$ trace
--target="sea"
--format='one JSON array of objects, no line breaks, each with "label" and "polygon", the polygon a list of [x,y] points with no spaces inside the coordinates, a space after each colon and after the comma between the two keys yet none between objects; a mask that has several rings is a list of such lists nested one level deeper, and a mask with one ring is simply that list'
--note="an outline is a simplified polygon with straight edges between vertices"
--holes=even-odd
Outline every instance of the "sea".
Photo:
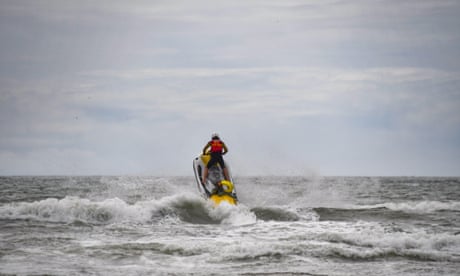
[{"label": "sea", "polygon": [[0,275],[334,275],[460,275],[460,177],[325,177],[317,176],[268,176],[234,177],[239,203],[235,206],[225,204],[215,207],[198,193],[194,177],[118,176],[54,176],[0,177]]}]

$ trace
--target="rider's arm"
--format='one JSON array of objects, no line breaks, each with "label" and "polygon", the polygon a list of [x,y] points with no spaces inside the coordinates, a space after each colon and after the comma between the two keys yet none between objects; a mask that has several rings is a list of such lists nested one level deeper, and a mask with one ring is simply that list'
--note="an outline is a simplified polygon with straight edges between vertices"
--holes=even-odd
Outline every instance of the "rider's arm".
[{"label": "rider's arm", "polygon": [[207,143],[203,149],[203,155],[205,155],[207,151],[207,149],[212,145],[209,143]]},{"label": "rider's arm", "polygon": [[223,148],[223,154],[222,152],[223,155],[227,153],[228,152],[228,148],[226,147],[225,143],[222,142]]}]

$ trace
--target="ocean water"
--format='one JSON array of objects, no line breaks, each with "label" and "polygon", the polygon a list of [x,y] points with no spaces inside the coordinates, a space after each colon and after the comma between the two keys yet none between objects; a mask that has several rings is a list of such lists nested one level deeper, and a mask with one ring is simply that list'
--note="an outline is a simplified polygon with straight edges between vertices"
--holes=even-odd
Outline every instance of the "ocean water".
[{"label": "ocean water", "polygon": [[70,177],[0,177],[0,274],[5,275],[460,275],[460,178],[369,177],[238,177],[234,179],[240,201],[238,206],[222,205],[215,208],[196,192],[194,177],[164,177],[132,176],[110,177]]}]

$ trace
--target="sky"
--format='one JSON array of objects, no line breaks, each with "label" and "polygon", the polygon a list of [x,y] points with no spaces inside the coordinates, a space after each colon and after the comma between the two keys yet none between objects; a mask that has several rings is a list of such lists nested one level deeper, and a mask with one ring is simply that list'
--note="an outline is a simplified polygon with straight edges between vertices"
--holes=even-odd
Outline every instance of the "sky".
[{"label": "sky", "polygon": [[460,176],[460,2],[447,0],[368,0],[364,1],[264,0],[158,0],[146,1],[0,0],[0,175],[193,175],[192,162],[216,131],[230,148],[226,157],[234,176],[257,175],[383,176]]}]

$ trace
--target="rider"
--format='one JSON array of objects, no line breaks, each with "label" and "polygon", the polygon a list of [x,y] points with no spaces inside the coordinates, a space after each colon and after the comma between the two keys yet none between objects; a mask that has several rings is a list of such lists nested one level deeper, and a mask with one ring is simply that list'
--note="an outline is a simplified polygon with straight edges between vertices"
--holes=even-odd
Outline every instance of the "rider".
[{"label": "rider", "polygon": [[219,135],[215,133],[211,135],[212,139],[212,140],[207,143],[203,149],[203,154],[204,156],[207,152],[209,148],[211,157],[204,170],[203,183],[206,183],[208,175],[208,169],[210,168],[217,163],[218,163],[223,170],[224,174],[225,180],[230,180],[228,173],[228,170],[225,165],[222,155],[227,154],[228,150],[224,142],[220,140]]}]

